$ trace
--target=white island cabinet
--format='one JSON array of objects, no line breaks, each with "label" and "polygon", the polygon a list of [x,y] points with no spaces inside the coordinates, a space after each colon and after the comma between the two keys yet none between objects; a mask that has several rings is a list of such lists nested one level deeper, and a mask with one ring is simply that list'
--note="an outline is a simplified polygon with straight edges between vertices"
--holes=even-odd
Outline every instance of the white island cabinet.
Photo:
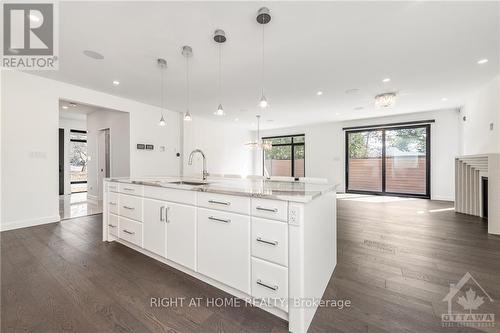
[{"label": "white island cabinet", "polygon": [[103,226],[103,241],[116,241],[256,305],[288,321],[290,332],[306,332],[316,311],[313,300],[320,300],[336,265],[336,206],[333,186],[286,182],[234,180],[214,180],[199,186],[179,184],[180,178],[134,180],[134,179],[105,179]]}]

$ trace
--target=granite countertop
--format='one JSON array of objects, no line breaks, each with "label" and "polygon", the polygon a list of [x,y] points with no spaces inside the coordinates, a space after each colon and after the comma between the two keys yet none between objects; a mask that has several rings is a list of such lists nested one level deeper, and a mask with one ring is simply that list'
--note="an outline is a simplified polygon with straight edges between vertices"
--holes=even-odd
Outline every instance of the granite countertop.
[{"label": "granite countertop", "polygon": [[171,182],[203,182],[200,178],[177,177],[164,177],[134,178],[124,177],[122,178],[110,178],[104,179],[107,181],[169,188],[205,192],[262,198],[305,203],[310,201],[319,196],[328,192],[335,190],[335,185],[331,184],[314,184],[297,182],[262,180],[239,179],[213,178],[209,177],[203,185],[176,184]]}]

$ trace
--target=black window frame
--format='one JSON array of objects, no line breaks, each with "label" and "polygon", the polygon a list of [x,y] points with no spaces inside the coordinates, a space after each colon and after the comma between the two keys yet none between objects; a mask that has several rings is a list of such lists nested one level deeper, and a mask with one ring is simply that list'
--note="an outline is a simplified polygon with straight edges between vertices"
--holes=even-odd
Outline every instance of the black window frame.
[{"label": "black window frame", "polygon": [[[345,133],[345,193],[378,195],[406,197],[429,199],[431,198],[431,127],[430,123],[422,123],[416,122],[411,125],[406,125],[406,123],[400,123],[403,125],[395,125],[389,124],[385,126],[381,125],[370,127],[363,127],[363,126],[350,130],[344,127]],[[426,128],[426,194],[410,193],[386,192],[386,130],[408,129],[409,128]],[[354,190],[349,190],[349,134],[359,132],[367,132],[369,131],[382,131],[382,188],[380,192],[376,191]]]},{"label": "black window frame", "polygon": [[[292,135],[284,135],[276,136],[262,137],[262,141],[283,138],[291,138],[291,143],[272,144],[273,147],[284,146],[291,146],[291,173],[292,173],[291,177],[298,179],[300,177],[295,177],[295,146],[303,146],[304,152],[304,178],[306,174],[305,160],[306,156],[305,140],[305,134],[294,134]],[[262,155],[262,175],[265,176],[265,150],[263,150]],[[304,137],[303,142],[294,142],[294,137]]]},{"label": "black window frame", "polygon": [[[87,131],[83,130],[80,130],[70,129],[70,142],[76,142],[83,143],[87,143],[87,139],[71,139],[71,133],[86,134],[87,134]],[[89,182],[87,181],[70,181],[70,185],[73,184],[86,184]],[[71,190],[69,191],[72,193],[84,193],[89,191],[83,191],[71,192]]]}]

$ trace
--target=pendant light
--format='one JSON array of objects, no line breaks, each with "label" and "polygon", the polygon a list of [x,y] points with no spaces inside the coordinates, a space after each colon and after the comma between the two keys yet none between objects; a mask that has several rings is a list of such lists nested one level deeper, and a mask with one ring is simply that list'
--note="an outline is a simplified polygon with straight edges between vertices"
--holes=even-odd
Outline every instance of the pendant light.
[{"label": "pendant light", "polygon": [[161,71],[161,118],[158,124],[158,125],[163,127],[166,126],[166,122],[164,118],[163,112],[164,106],[164,72],[167,68],[167,64],[166,60],[162,58],[157,58],[157,63]]},{"label": "pendant light", "polygon": [[265,69],[265,25],[269,23],[271,19],[270,11],[267,7],[263,7],[258,10],[256,19],[258,23],[262,25],[262,66],[261,71],[262,69],[261,83],[262,87],[261,88],[261,97],[259,102],[259,106],[263,109],[267,108],[269,105],[264,93]]},{"label": "pendant light", "polygon": [[184,121],[191,121],[192,117],[189,110],[190,94],[189,70],[189,59],[193,54],[192,48],[189,46],[183,46],[182,51],[182,55],[185,57],[186,61],[186,111],[184,115]]},{"label": "pendant light", "polygon": [[215,30],[213,38],[216,43],[218,43],[219,51],[218,58],[219,56],[219,64],[218,62],[219,68],[219,88],[218,86],[219,92],[218,90],[219,96],[219,104],[217,109],[214,113],[215,115],[220,116],[224,116],[225,114],[222,104],[222,44],[227,41],[226,40],[225,32],[220,29],[216,29],[218,30]]},{"label": "pendant light", "polygon": [[273,147],[272,146],[271,142],[263,140],[261,140],[260,135],[260,115],[256,115],[257,119],[257,136],[256,141],[252,141],[248,143],[244,144],[250,149],[253,150],[269,150]]}]

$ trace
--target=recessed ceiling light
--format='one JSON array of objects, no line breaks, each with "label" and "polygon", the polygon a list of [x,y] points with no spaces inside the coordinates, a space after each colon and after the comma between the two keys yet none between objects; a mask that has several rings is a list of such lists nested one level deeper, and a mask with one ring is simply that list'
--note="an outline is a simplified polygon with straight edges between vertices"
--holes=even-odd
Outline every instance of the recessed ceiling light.
[{"label": "recessed ceiling light", "polygon": [[321,91],[317,91],[316,95],[317,93],[317,96],[320,96],[324,93]]},{"label": "recessed ceiling light", "polygon": [[115,80],[111,83],[113,83],[113,85],[117,86],[121,83],[119,81]]},{"label": "recessed ceiling light", "polygon": [[336,112],[335,115],[338,116],[341,114],[338,112]]},{"label": "recessed ceiling light", "polygon": [[235,118],[234,121],[237,122],[239,121],[239,118]]},{"label": "recessed ceiling light", "polygon": [[354,110],[359,111],[359,110],[363,110],[365,108],[362,106],[357,106],[359,107],[355,107]]},{"label": "recessed ceiling light", "polygon": [[64,105],[63,104],[62,109],[68,109],[68,106]]},{"label": "recessed ceiling light", "polygon": [[440,101],[446,101],[449,99],[445,97],[444,97],[440,99],[442,100]]},{"label": "recessed ceiling light", "polygon": [[91,58],[98,60],[100,60],[104,59],[104,56],[101,54],[95,51],[89,50],[85,50],[84,49],[83,54]]},{"label": "recessed ceiling light", "polygon": [[354,89],[349,89],[344,92],[347,94],[354,94],[359,92],[360,90],[356,88],[352,88]]},{"label": "recessed ceiling light", "polygon": [[274,120],[272,119],[268,119],[267,122],[274,122]]},{"label": "recessed ceiling light", "polygon": [[384,78],[382,81],[382,82],[387,83],[391,81],[391,79],[389,78]]},{"label": "recessed ceiling light", "polygon": [[71,102],[69,105],[72,107],[76,107],[78,105],[75,103]]},{"label": "recessed ceiling light", "polygon": [[484,64],[488,62],[488,59],[484,58],[485,59],[482,59],[476,62],[479,64]]}]

